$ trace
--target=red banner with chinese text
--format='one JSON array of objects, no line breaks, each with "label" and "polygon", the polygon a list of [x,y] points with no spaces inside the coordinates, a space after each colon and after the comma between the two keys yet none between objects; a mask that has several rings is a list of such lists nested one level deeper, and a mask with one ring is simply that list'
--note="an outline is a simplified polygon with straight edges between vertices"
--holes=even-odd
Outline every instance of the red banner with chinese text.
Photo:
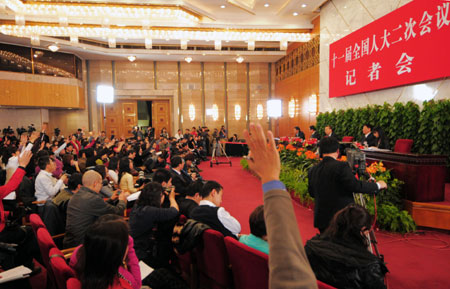
[{"label": "red banner with chinese text", "polygon": [[335,42],[330,45],[329,98],[338,97],[435,79],[450,76],[450,0],[415,0],[388,14]]}]

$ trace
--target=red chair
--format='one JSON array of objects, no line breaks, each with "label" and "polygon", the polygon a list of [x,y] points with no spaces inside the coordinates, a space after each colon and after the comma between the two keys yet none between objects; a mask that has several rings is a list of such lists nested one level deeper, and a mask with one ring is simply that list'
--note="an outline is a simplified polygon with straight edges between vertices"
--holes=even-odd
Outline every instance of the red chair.
[{"label": "red chair", "polygon": [[204,231],[202,238],[203,240],[203,245],[194,249],[194,253],[199,273],[200,288],[217,289],[232,288],[232,276],[230,271],[228,259],[223,236],[220,232],[210,229]]},{"label": "red chair", "polygon": [[81,289],[81,284],[79,280],[75,278],[71,278],[67,280],[66,287],[68,289]]},{"label": "red chair", "polygon": [[41,254],[44,265],[47,270],[47,272],[49,288],[57,288],[56,285],[56,280],[50,265],[49,253],[52,248],[57,248],[52,238],[48,232],[46,228],[38,228],[36,236],[37,236],[37,240]]},{"label": "red chair", "polygon": [[318,289],[337,289],[334,287],[329,285],[318,280],[317,279]]},{"label": "red chair", "polygon": [[49,254],[49,263],[53,273],[55,277],[57,288],[62,289],[66,289],[66,282],[71,278],[76,276],[74,271],[66,262],[66,260],[60,250],[56,248],[51,248]]},{"label": "red chair", "polygon": [[353,142],[354,138],[353,136],[345,136],[342,138],[342,142]]},{"label": "red chair", "polygon": [[410,153],[413,144],[413,140],[409,139],[398,139],[395,144],[394,151],[394,152],[405,153]]},{"label": "red chair", "polygon": [[46,228],[46,227],[41,218],[38,214],[31,214],[29,217],[32,229],[36,235],[38,230],[40,228]]},{"label": "red chair", "polygon": [[264,289],[268,288],[269,273],[268,262],[268,255],[252,248],[230,237],[225,237],[225,244],[231,266],[235,287],[235,289]]}]

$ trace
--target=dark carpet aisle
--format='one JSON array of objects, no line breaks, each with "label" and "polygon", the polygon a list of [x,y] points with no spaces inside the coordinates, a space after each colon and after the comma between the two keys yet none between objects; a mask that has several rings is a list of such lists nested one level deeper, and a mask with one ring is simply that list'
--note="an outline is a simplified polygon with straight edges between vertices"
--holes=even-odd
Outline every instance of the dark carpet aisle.
[{"label": "dark carpet aisle", "polygon": [[[450,276],[449,272],[450,266],[450,234],[427,230],[422,234],[408,234],[404,236],[397,234],[392,234],[384,232],[377,232],[380,252],[385,255],[385,260],[391,272],[388,276],[389,289],[401,289],[450,288]],[[205,180],[216,180],[224,187],[223,206],[241,223],[242,233],[247,234],[249,230],[248,218],[253,209],[263,203],[261,183],[258,179],[242,169],[240,165],[240,158],[232,158],[232,168],[227,164],[214,165],[211,169],[209,162],[204,162],[199,166],[203,170],[202,175]],[[313,212],[293,202],[299,229],[304,243],[318,232],[313,226]]]}]

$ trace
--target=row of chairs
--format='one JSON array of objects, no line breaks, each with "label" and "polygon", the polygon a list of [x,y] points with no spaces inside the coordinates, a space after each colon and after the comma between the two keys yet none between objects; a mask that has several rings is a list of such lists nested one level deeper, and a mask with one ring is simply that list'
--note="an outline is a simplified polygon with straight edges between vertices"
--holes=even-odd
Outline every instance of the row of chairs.
[{"label": "row of chairs", "polygon": [[[247,246],[230,237],[225,237],[218,231],[209,229],[204,232],[202,245],[183,255],[179,255],[179,264],[184,276],[190,281],[191,288],[214,289],[263,289],[268,288],[269,275],[268,262],[268,255]],[[67,263],[66,257],[70,255],[74,249],[60,250],[56,245],[54,239],[49,233],[38,214],[30,214],[30,222],[33,230],[36,235],[44,265],[47,271],[47,288],[54,289],[78,289],[82,286],[76,277],[74,270]],[[319,281],[317,286],[321,289],[329,289],[334,288]]]},{"label": "row of chairs", "polygon": [[[224,237],[220,232],[210,229],[204,231],[202,238],[202,244],[190,252],[179,256],[180,267],[184,276],[188,279],[191,288],[212,289],[263,289],[268,288],[269,280],[268,255],[243,244],[231,237]],[[334,288],[324,283],[317,281],[319,289],[329,289]]]}]

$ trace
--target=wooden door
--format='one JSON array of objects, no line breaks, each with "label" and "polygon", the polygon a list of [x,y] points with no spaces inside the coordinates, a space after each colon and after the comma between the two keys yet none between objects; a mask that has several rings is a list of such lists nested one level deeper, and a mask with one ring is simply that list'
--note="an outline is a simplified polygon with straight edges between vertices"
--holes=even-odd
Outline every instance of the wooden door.
[{"label": "wooden door", "polygon": [[106,105],[106,130],[107,136],[115,135],[117,137],[121,137],[122,135],[126,138],[133,137],[132,133],[131,133],[133,126],[137,125],[137,100],[117,100],[112,104]]},{"label": "wooden door", "polygon": [[169,100],[153,100],[152,103],[152,122],[153,126],[155,129],[155,137],[158,137],[161,131],[161,129],[165,127],[170,137],[172,134],[170,124],[170,104]]}]

